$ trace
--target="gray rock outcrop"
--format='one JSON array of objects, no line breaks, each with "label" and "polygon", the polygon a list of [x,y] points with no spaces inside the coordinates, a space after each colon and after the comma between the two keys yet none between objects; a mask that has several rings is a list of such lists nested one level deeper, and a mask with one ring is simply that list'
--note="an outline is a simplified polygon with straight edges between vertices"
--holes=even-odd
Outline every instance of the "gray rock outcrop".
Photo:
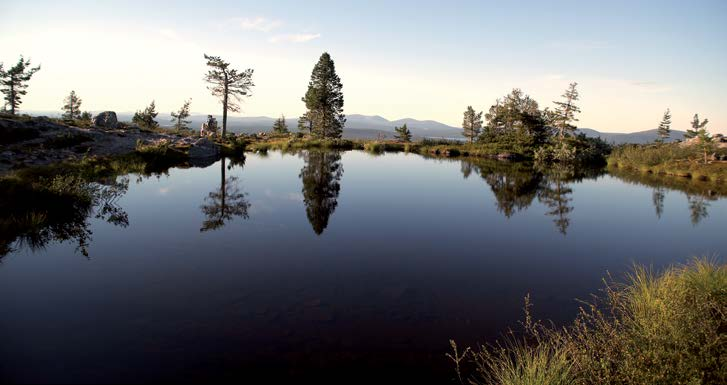
[{"label": "gray rock outcrop", "polygon": [[189,150],[189,155],[190,159],[197,159],[214,158],[218,157],[220,153],[220,149],[218,145],[212,141],[206,138],[201,138],[193,143]]},{"label": "gray rock outcrop", "polygon": [[95,116],[93,120],[93,124],[95,127],[108,128],[113,129],[117,127],[118,123],[117,117],[115,111],[104,111]]}]

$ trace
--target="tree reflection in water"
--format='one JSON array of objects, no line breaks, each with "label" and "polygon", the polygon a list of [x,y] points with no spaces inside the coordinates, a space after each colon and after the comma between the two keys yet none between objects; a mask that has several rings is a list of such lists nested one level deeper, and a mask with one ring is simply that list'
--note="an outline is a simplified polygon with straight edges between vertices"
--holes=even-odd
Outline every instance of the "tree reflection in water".
[{"label": "tree reflection in water", "polygon": [[526,209],[532,204],[535,198],[550,209],[546,214],[554,217],[554,222],[558,231],[565,235],[570,224],[569,214],[575,209],[570,203],[573,190],[569,187],[571,183],[587,177],[595,177],[601,174],[602,170],[594,169],[577,170],[573,167],[554,166],[546,169],[533,167],[531,163],[517,162],[511,162],[488,159],[470,159],[461,161],[461,170],[464,177],[468,178],[473,172],[478,174],[490,187],[493,193],[498,211],[509,218],[519,211]]},{"label": "tree reflection in water", "polygon": [[691,223],[695,226],[708,217],[710,202],[727,196],[727,185],[720,183],[712,183],[680,177],[667,177],[645,173],[636,172],[617,168],[609,168],[609,173],[624,181],[638,185],[648,186],[653,188],[652,200],[656,213],[659,218],[664,214],[664,201],[667,191],[681,191],[686,197],[687,205],[689,210]]},{"label": "tree reflection in water", "polygon": [[330,217],[337,207],[337,200],[341,187],[340,182],[343,172],[340,152],[330,151],[310,150],[302,153],[305,163],[299,175],[303,184],[302,190],[307,217],[315,233],[319,236],[326,229]]},{"label": "tree reflection in water", "polygon": [[[226,177],[226,159],[222,158],[220,162],[221,168],[220,175],[220,187],[214,191],[210,192],[204,200],[204,204],[200,207],[206,218],[203,223],[200,232],[220,229],[228,222],[237,216],[247,220],[249,217],[248,211],[251,205],[247,200],[247,194],[241,191],[239,184],[239,178],[235,176]],[[244,157],[230,162],[230,169],[234,166],[244,166]]]}]

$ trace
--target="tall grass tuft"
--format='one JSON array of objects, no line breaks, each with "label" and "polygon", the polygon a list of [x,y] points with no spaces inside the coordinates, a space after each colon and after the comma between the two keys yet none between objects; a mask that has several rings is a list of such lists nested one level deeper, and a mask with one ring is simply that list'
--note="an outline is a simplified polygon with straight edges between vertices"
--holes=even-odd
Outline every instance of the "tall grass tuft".
[{"label": "tall grass tuft", "polygon": [[483,347],[470,353],[470,361],[476,370],[466,379],[472,384],[526,384],[530,385],[549,384],[727,384],[727,266],[712,259],[693,259],[689,264],[671,267],[658,274],[647,268],[635,266],[624,283],[608,283],[605,289],[605,295],[585,304],[574,323],[564,328],[533,324],[526,305],[525,337],[517,340],[511,335],[505,344]]}]

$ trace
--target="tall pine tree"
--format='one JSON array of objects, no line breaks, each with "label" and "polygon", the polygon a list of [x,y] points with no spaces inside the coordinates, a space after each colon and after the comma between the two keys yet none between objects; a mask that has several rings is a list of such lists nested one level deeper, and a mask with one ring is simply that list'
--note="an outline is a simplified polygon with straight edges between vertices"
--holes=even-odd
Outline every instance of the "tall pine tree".
[{"label": "tall pine tree", "polygon": [[340,138],[346,121],[345,115],[343,113],[344,100],[342,90],[342,85],[339,77],[336,73],[334,62],[328,53],[324,52],[313,69],[307,92],[302,100],[305,104],[308,111],[308,117],[312,123],[312,133],[316,136],[326,138]]},{"label": "tall pine tree", "polygon": [[17,64],[6,71],[0,63],[0,90],[5,96],[6,105],[10,107],[9,112],[14,115],[22,102],[21,97],[27,94],[27,83],[36,72],[40,70],[40,66],[31,68],[30,59],[26,60],[21,56]]},{"label": "tall pine tree", "polygon": [[63,108],[64,114],[61,116],[65,119],[80,119],[81,115],[80,108],[82,101],[77,95],[73,89],[68,96],[64,100],[64,104]]},{"label": "tall pine tree", "polygon": [[482,112],[475,112],[472,106],[468,106],[466,111],[464,112],[464,116],[462,125],[463,129],[463,136],[469,139],[469,143],[473,143],[475,138],[476,138],[480,135],[482,127]]},{"label": "tall pine tree", "polygon": [[174,123],[174,127],[177,131],[188,130],[191,121],[186,119],[190,117],[190,109],[191,99],[186,100],[180,110],[176,112],[171,112],[171,122]]},{"label": "tall pine tree", "polygon": [[300,116],[298,120],[297,127],[300,132],[308,132],[308,134],[312,134],[313,123],[311,117],[310,119],[311,112],[307,112]]},{"label": "tall pine tree", "polygon": [[158,127],[158,124],[155,119],[158,114],[155,109],[155,101],[152,101],[150,105],[141,111],[137,111],[132,118],[132,122],[138,125],[143,128],[152,129]]},{"label": "tall pine tree", "polygon": [[565,135],[574,133],[576,129],[576,126],[570,123],[579,121],[574,115],[581,112],[579,107],[575,105],[575,102],[579,100],[579,94],[576,88],[578,84],[575,82],[570,84],[568,88],[562,96],[563,101],[555,101],[554,104],[556,105],[555,114],[555,121],[559,139],[562,140]]},{"label": "tall pine tree", "polygon": [[670,109],[667,109],[664,113],[662,120],[658,127],[657,134],[658,136],[656,142],[661,143],[667,141],[670,136],[671,116]]},{"label": "tall pine tree", "polygon": [[210,84],[208,88],[215,97],[219,98],[223,108],[222,137],[226,137],[226,132],[227,114],[228,110],[234,112],[239,112],[241,99],[244,96],[250,97],[254,84],[252,80],[253,69],[248,69],[241,71],[229,68],[230,63],[224,61],[218,56],[210,56],[205,54],[204,57],[207,61],[207,66],[212,67],[205,76],[205,81]]},{"label": "tall pine tree", "polygon": [[287,134],[290,132],[289,131],[284,115],[281,115],[281,117],[275,120],[273,124],[272,129],[273,133],[280,134]]},{"label": "tall pine tree", "polygon": [[393,136],[398,140],[406,143],[411,142],[412,136],[411,132],[408,128],[406,123],[399,127],[395,127],[394,129],[396,134]]},{"label": "tall pine tree", "polygon": [[687,130],[684,136],[685,138],[689,139],[698,136],[700,129],[704,128],[708,122],[708,119],[704,119],[703,121],[700,121],[698,114],[695,114],[691,123],[692,128]]}]

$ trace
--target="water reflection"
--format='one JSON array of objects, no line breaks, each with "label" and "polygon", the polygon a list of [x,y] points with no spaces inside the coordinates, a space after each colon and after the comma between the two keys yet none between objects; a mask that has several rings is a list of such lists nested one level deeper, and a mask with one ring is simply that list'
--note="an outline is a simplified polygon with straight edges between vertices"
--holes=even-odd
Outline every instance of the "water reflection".
[{"label": "water reflection", "polygon": [[303,184],[302,190],[307,217],[315,233],[319,236],[326,229],[330,217],[337,207],[337,200],[341,187],[340,182],[343,172],[340,152],[311,150],[302,153],[305,163],[299,175]]},{"label": "water reflection", "polygon": [[572,200],[571,195],[573,191],[569,184],[565,181],[573,180],[574,174],[571,170],[555,168],[548,175],[542,189],[538,193],[538,197],[539,201],[546,205],[550,210],[545,214],[554,217],[553,222],[561,234],[566,235],[570,222],[569,214],[575,209],[570,203]]},{"label": "water reflection", "polygon": [[703,195],[691,195],[687,194],[687,199],[690,211],[691,222],[695,226],[699,224],[702,220],[708,217],[708,210],[709,204],[707,201],[707,196]]},{"label": "water reflection", "polygon": [[[239,184],[239,178],[235,176],[226,177],[226,159],[222,158],[220,162],[220,188],[210,192],[204,200],[204,204],[200,208],[206,217],[200,229],[201,232],[220,229],[229,221],[236,217],[240,217],[244,219],[249,219],[248,211],[251,205],[247,200],[247,194],[241,191]],[[244,157],[231,162],[230,168],[234,166],[244,167]]]},{"label": "water reflection", "polygon": [[461,160],[461,169],[463,176],[467,179],[474,171],[489,185],[494,196],[498,212],[509,218],[519,211],[527,209],[537,197],[538,201],[547,206],[550,210],[545,214],[554,217],[553,221],[558,231],[565,235],[570,224],[569,214],[575,209],[571,204],[573,189],[569,186],[571,182],[578,181],[586,177],[595,177],[603,173],[599,170],[577,170],[571,167],[553,167],[546,169],[537,168],[528,163],[517,163],[485,159],[481,160]]},{"label": "water reflection", "polygon": [[662,187],[655,187],[652,193],[652,200],[655,210],[657,218],[661,219],[664,209],[664,204],[665,194],[666,190]]},{"label": "water reflection", "polygon": [[0,221],[0,257],[16,250],[26,248],[34,252],[42,250],[53,241],[73,241],[76,245],[76,251],[88,257],[88,248],[92,234],[88,220],[92,215],[116,226],[125,227],[129,225],[128,215],[118,204],[118,199],[128,191],[129,177],[110,178],[97,182],[88,182],[74,174],[63,177],[58,177],[52,180],[32,183],[22,183],[2,186],[2,217]]},{"label": "water reflection", "polygon": [[727,184],[711,183],[703,181],[680,177],[667,177],[635,172],[615,168],[609,169],[609,173],[627,182],[634,184],[653,187],[652,201],[658,219],[664,214],[664,203],[666,192],[671,190],[680,191],[684,193],[686,197],[686,203],[689,210],[691,223],[696,227],[702,221],[709,216],[710,201],[715,201],[720,198],[727,196]]}]

